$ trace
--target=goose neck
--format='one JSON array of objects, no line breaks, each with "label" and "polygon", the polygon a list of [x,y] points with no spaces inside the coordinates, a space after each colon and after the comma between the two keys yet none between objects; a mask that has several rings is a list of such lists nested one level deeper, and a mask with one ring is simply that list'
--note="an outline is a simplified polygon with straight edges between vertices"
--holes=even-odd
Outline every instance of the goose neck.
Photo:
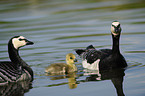
[{"label": "goose neck", "polygon": [[18,50],[14,48],[12,44],[8,44],[8,51],[10,60],[15,64],[22,65],[20,64],[25,63],[21,58],[19,55],[19,54]]},{"label": "goose neck", "polygon": [[116,36],[112,35],[113,40],[112,53],[115,54],[116,54],[120,53],[119,44],[120,35]]}]

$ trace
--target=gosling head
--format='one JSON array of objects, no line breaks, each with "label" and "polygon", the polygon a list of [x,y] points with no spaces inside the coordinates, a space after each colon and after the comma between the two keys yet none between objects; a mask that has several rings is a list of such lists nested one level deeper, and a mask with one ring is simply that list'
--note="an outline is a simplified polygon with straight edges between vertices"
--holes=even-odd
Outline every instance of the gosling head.
[{"label": "gosling head", "polygon": [[75,64],[73,63],[77,62],[77,60],[74,54],[70,53],[66,55],[66,63],[69,64]]},{"label": "gosling head", "polygon": [[10,43],[11,42],[14,48],[18,50],[19,48],[24,46],[27,45],[33,45],[34,43],[26,39],[25,37],[21,36],[14,36],[14,38],[13,36],[9,42]]},{"label": "gosling head", "polygon": [[115,37],[120,35],[121,34],[121,30],[120,23],[117,21],[113,21],[111,27],[111,32],[114,37],[115,35]]}]

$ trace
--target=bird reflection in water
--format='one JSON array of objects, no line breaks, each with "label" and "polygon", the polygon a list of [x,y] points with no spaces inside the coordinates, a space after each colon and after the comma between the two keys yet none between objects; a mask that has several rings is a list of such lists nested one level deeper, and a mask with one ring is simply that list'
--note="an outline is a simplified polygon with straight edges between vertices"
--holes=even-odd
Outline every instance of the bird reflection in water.
[{"label": "bird reflection in water", "polygon": [[68,78],[69,76],[68,80],[68,84],[70,89],[74,89],[77,88],[76,77],[76,73],[71,73],[73,74],[68,74]]},{"label": "bird reflection in water", "polygon": [[56,80],[63,79],[67,78],[68,80],[68,82],[56,84],[48,85],[47,87],[57,86],[62,85],[68,84],[69,88],[69,89],[73,89],[77,88],[76,77],[77,77],[76,72],[72,72],[68,74],[63,73],[59,74],[49,74],[47,73],[44,75],[49,76],[50,80]]},{"label": "bird reflection in water", "polygon": [[86,79],[84,80],[77,80],[76,82],[76,78],[78,78],[78,75],[76,75],[76,72],[71,73],[66,75],[67,74],[53,74],[49,75],[51,74],[46,74],[51,80],[55,80],[68,78],[68,82],[56,84],[52,84],[47,86],[47,87],[58,86],[68,84],[68,85],[70,89],[74,89],[78,87],[76,86],[82,82],[85,83],[85,82],[96,81],[111,80],[113,84],[116,89],[116,91],[118,95],[119,96],[125,96],[123,90],[123,79],[125,75],[124,71],[126,70],[124,69],[119,68],[119,69],[108,70],[100,71],[94,70],[96,71],[88,70],[84,70],[84,71],[83,75],[82,74],[79,74],[83,76],[86,75],[87,75]]},{"label": "bird reflection in water", "polygon": [[122,68],[118,69],[114,69],[110,70],[98,71],[100,72],[96,71],[92,71],[92,72],[89,70],[85,70],[85,71],[84,75],[88,75],[88,78],[87,76],[85,81],[83,80],[79,82],[82,82],[97,81],[106,80],[111,80],[113,84],[116,89],[117,95],[120,96],[125,96],[123,90],[123,79],[125,75],[124,71],[126,70],[124,69],[120,69]]},{"label": "bird reflection in water", "polygon": [[31,90],[32,86],[32,82],[25,81],[21,81],[21,82],[14,83],[10,83],[6,85],[2,86],[0,86],[0,96],[24,96],[24,93],[28,92],[30,88]]}]

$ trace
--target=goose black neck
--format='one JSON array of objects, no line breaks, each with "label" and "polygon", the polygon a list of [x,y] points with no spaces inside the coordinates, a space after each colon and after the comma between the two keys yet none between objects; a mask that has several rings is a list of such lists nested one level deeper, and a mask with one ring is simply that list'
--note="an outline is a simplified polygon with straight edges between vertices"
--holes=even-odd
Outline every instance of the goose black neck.
[{"label": "goose black neck", "polygon": [[32,70],[27,63],[23,61],[21,57],[19,55],[19,51],[18,53],[19,50],[14,48],[14,47],[11,40],[10,40],[8,44],[8,49],[9,57],[12,63],[16,66],[20,66],[29,72],[33,79],[33,71]]},{"label": "goose black neck", "polygon": [[10,42],[9,41],[8,47],[8,51],[10,60],[15,64],[19,65],[20,66],[24,64],[22,63],[25,63],[21,58],[19,55],[18,50],[14,48],[13,44]]},{"label": "goose black neck", "polygon": [[119,43],[120,35],[115,36],[112,34],[113,41],[112,52],[114,54],[118,54],[119,53],[120,55]]}]

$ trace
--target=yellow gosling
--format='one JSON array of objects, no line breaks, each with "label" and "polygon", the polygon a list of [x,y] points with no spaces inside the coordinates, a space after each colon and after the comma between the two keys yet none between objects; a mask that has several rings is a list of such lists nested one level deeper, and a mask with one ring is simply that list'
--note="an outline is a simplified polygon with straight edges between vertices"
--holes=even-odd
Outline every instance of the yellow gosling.
[{"label": "yellow gosling", "polygon": [[77,71],[77,68],[74,63],[78,61],[77,60],[74,54],[70,53],[66,55],[66,63],[56,63],[52,64],[45,69],[45,72],[52,74],[56,74],[69,73]]}]

